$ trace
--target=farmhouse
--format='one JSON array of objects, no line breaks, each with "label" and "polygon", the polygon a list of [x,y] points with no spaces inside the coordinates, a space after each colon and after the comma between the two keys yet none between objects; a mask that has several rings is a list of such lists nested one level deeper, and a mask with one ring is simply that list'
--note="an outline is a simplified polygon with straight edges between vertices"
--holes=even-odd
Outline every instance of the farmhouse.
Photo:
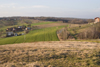
[{"label": "farmhouse", "polygon": [[22,31],[22,28],[16,28],[12,31],[14,32],[15,30],[15,32]]},{"label": "farmhouse", "polygon": [[25,30],[31,30],[31,28],[30,27],[26,27]]},{"label": "farmhouse", "polygon": [[13,30],[15,29],[13,28],[7,28],[6,31],[6,37],[9,37],[14,36]]},{"label": "farmhouse", "polygon": [[18,26],[18,28],[22,28],[22,26]]},{"label": "farmhouse", "polygon": [[8,37],[14,36],[14,33],[12,32],[6,32],[7,35],[5,36]]},{"label": "farmhouse", "polygon": [[100,18],[98,17],[97,17],[93,20],[95,20],[94,23],[94,24],[100,22]]},{"label": "farmhouse", "polygon": [[8,28],[7,27],[6,32],[9,32],[13,30],[13,28]]},{"label": "farmhouse", "polygon": [[10,31],[15,32],[22,31],[22,28],[18,28],[14,27],[12,28],[8,28],[7,27],[6,32],[12,32]]}]

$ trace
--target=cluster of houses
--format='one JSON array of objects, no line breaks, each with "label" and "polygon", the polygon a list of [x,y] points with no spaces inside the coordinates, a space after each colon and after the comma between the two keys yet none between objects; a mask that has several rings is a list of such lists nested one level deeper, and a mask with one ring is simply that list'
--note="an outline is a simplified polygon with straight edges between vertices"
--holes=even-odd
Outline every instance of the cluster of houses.
[{"label": "cluster of houses", "polygon": [[7,28],[6,31],[6,37],[16,36],[23,35],[25,34],[23,33],[21,34],[17,34],[17,32],[23,31],[27,31],[32,29],[30,27],[22,26],[17,26],[19,27],[15,27]]}]

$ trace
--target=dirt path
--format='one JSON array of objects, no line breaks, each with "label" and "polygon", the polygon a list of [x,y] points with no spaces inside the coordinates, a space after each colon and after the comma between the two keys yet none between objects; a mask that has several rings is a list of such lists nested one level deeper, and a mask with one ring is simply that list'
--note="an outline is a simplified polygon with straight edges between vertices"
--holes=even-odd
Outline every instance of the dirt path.
[{"label": "dirt path", "polygon": [[[78,52],[82,51],[82,53],[91,53],[92,50],[96,49],[100,49],[100,43],[93,43],[87,42],[71,41],[51,41],[53,42],[49,41],[51,42],[40,42],[28,43],[14,44],[4,45],[0,45],[0,67],[28,67],[26,66],[31,67],[31,66],[34,67],[34,66],[31,65],[33,65],[37,63],[35,62],[39,60],[39,57],[51,56],[51,55],[54,51],[57,55],[59,54],[63,54],[61,53],[65,54],[69,52]],[[32,64],[31,64],[27,62],[32,62]]]}]

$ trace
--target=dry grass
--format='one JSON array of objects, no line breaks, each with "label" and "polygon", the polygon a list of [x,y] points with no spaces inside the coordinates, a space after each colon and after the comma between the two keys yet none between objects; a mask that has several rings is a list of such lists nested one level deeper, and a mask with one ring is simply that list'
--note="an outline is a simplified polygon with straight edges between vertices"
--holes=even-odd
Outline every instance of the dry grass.
[{"label": "dry grass", "polygon": [[96,56],[100,49],[99,46],[100,48],[100,43],[93,43],[87,42],[71,41],[50,41],[48,42],[40,42],[28,43],[14,44],[4,45],[0,45],[0,67],[73,67],[73,66],[77,67],[84,66],[82,67],[86,66],[84,67],[93,66],[100,66],[98,65],[99,61],[97,56]]}]

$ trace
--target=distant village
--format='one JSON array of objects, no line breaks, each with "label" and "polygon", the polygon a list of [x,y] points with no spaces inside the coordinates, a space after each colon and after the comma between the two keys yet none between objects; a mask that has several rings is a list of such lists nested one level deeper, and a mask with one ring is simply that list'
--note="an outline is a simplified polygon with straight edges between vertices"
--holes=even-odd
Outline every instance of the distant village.
[{"label": "distant village", "polygon": [[[6,30],[6,37],[18,36],[23,35],[24,35],[24,34],[29,32],[30,29],[31,31],[31,27],[27,26],[29,27],[27,27],[23,25],[23,26],[14,27],[8,28]],[[20,31],[24,31],[24,33],[20,34],[16,33],[18,32],[22,32]]]}]

